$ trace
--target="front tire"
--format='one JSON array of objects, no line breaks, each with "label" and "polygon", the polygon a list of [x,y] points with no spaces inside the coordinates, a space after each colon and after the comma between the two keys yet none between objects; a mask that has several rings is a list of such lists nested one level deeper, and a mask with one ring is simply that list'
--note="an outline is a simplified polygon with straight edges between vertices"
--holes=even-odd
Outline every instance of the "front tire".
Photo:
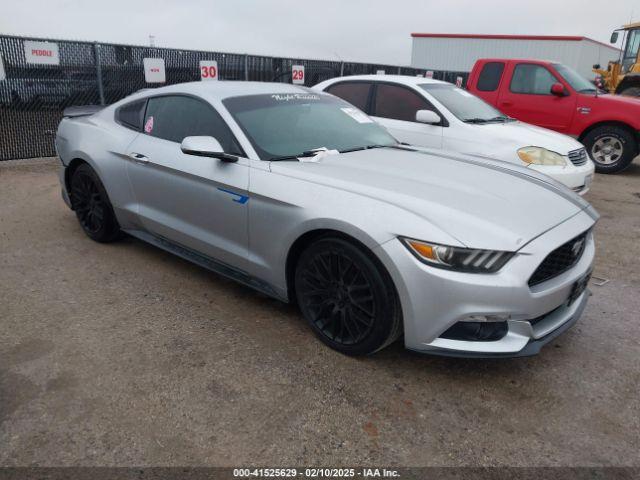
[{"label": "front tire", "polygon": [[591,158],[594,162],[596,171],[600,173],[616,173],[621,171],[628,167],[637,154],[637,145],[636,140],[629,130],[615,126],[602,126],[596,128],[590,132],[584,137],[583,142]]},{"label": "front tire", "polygon": [[84,232],[92,239],[98,242],[105,243],[111,242],[119,238],[121,232],[106,191],[96,172],[87,164],[81,164],[73,173],[70,183],[70,195],[72,207]]},{"label": "front tire", "polygon": [[297,301],[303,315],[319,338],[333,349],[349,355],[364,355],[374,353],[396,340],[401,333],[402,318],[399,301],[389,274],[371,253],[342,238],[326,237],[315,242],[302,253],[296,266],[294,283]]}]

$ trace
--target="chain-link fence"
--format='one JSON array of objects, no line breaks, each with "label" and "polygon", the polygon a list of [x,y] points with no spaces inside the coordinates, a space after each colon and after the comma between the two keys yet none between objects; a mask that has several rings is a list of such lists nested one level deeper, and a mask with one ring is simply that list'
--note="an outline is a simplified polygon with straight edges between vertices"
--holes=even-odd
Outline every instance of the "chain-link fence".
[{"label": "chain-link fence", "polygon": [[[110,104],[142,88],[151,88],[169,84],[201,80],[201,62],[217,62],[216,74],[220,80],[236,80],[292,82],[293,66],[304,65],[304,85],[311,86],[335,76],[378,73],[412,75],[426,75],[425,69],[377,64],[260,56],[188,50],[5,36],[0,35],[0,160],[40,157],[55,155],[53,139],[64,108],[73,105]],[[158,83],[148,83],[145,70],[145,59],[162,59],[164,80]],[[460,77],[465,83],[468,73],[433,71],[433,77],[455,83]]]}]

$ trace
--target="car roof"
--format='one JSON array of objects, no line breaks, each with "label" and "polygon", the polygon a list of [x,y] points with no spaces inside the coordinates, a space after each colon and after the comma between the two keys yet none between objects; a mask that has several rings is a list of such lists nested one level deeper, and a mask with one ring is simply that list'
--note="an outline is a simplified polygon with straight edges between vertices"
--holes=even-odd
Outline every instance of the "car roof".
[{"label": "car roof", "polygon": [[354,80],[359,81],[369,80],[367,81],[391,82],[411,86],[426,84],[447,84],[448,82],[418,76],[398,75],[391,75],[385,74],[383,75],[373,74],[367,75],[356,75],[339,77],[328,80],[322,83],[327,85],[338,81]]},{"label": "car roof", "polygon": [[248,81],[196,81],[185,83],[175,84],[158,88],[144,89],[139,96],[143,97],[174,93],[190,94],[220,100],[231,97],[247,95],[251,95],[281,93],[308,93],[309,89],[303,86],[284,83],[252,82]]},{"label": "car roof", "polygon": [[561,63],[553,60],[530,58],[481,58],[476,61],[485,63],[490,62],[498,62],[505,63],[507,62],[516,63],[545,64],[556,64]]}]

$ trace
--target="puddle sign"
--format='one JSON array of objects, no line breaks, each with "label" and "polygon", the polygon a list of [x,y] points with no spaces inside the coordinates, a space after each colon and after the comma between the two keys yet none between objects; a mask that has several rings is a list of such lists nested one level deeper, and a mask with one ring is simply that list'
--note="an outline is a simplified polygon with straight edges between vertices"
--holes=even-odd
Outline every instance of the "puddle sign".
[{"label": "puddle sign", "polygon": [[199,63],[200,67],[201,81],[209,80],[219,80],[219,74],[217,61],[211,60],[202,60]]},{"label": "puddle sign", "polygon": [[0,54],[0,81],[4,80],[6,79],[6,75],[3,62],[2,56]]},{"label": "puddle sign", "polygon": [[463,83],[463,77],[459,76],[456,79],[456,86],[459,88],[461,88]]},{"label": "puddle sign", "polygon": [[165,64],[164,59],[160,58],[144,58],[143,63],[145,78],[146,83],[166,83]]},{"label": "puddle sign", "polygon": [[292,83],[297,84],[304,84],[305,80],[305,69],[304,65],[292,65]]},{"label": "puddle sign", "polygon": [[49,65],[59,65],[60,63],[58,44],[51,42],[29,41],[24,41],[25,62],[32,64]]}]

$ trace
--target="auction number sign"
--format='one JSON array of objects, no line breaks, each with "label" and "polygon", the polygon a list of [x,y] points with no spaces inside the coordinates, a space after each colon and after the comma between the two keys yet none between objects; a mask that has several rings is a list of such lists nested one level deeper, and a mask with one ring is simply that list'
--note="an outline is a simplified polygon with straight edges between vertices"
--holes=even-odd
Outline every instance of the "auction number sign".
[{"label": "auction number sign", "polygon": [[148,83],[165,83],[166,81],[165,64],[164,59],[160,58],[144,58],[143,61],[145,80]]},{"label": "auction number sign", "polygon": [[456,79],[456,86],[460,88],[462,87],[463,83],[463,77],[459,76]]},{"label": "auction number sign", "polygon": [[211,60],[202,60],[199,62],[201,79],[202,81],[217,80],[219,79],[219,73],[217,61]]},{"label": "auction number sign", "polygon": [[304,84],[305,82],[305,69],[304,65],[292,65],[292,82],[295,84]]}]

